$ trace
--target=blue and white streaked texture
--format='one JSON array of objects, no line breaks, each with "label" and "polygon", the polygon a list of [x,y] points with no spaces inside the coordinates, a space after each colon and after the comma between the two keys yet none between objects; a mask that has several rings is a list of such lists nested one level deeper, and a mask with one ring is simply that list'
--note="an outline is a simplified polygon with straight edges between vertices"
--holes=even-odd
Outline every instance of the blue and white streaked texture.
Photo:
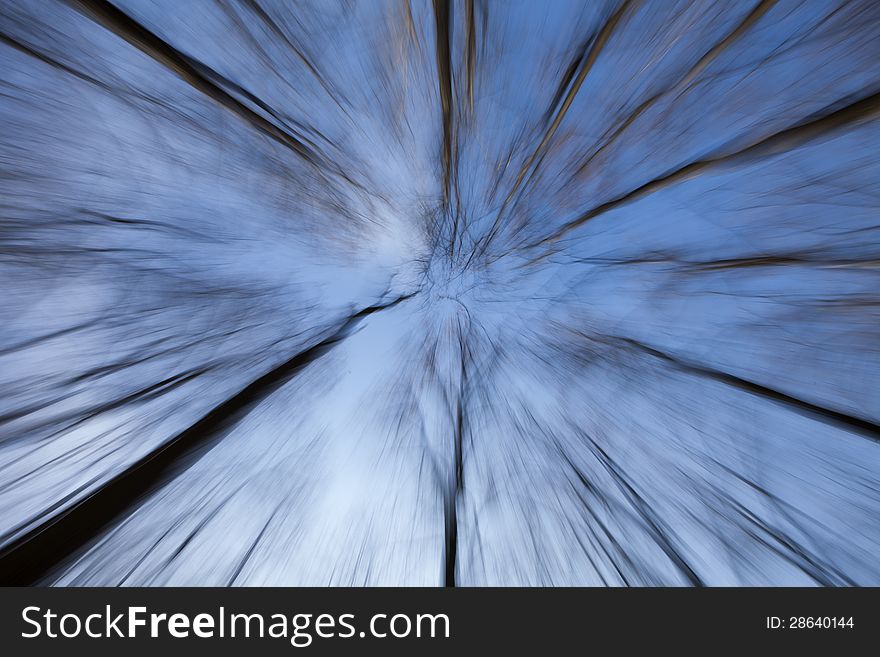
[{"label": "blue and white streaked texture", "polygon": [[873,0],[494,2],[485,0],[356,2],[15,0],[0,7],[0,280],[0,581],[72,585],[879,585],[880,571],[880,3]]}]

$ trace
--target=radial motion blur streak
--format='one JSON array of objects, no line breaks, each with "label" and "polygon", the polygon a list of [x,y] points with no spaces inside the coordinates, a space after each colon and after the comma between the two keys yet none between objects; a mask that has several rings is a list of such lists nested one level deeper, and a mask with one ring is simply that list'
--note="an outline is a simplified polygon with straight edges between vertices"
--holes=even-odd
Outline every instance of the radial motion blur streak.
[{"label": "radial motion blur streak", "polygon": [[827,0],[503,2],[499,1],[9,0],[0,6],[0,583],[69,585],[880,585],[880,2]]}]

